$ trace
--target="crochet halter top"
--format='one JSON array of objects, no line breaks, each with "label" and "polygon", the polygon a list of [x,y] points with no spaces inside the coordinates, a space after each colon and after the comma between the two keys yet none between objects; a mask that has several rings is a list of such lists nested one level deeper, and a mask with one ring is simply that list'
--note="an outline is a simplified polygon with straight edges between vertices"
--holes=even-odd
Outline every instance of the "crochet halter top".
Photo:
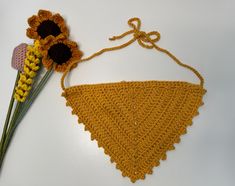
[{"label": "crochet halter top", "polygon": [[[146,174],[152,174],[152,169],[160,164],[160,160],[166,160],[166,152],[175,148],[174,144],[180,142],[180,136],[186,133],[187,126],[191,125],[193,117],[198,115],[198,108],[203,104],[202,98],[206,91],[203,87],[204,83],[204,79],[197,70],[190,66],[183,63],[167,50],[159,47],[155,44],[160,38],[160,33],[155,31],[147,33],[139,30],[141,23],[139,18],[132,18],[127,22],[132,29],[118,36],[113,36],[110,40],[120,39],[127,35],[133,34],[133,38],[124,44],[110,48],[105,48],[90,56],[74,62],[70,65],[64,73],[61,79],[61,86],[63,90],[62,96],[64,96],[67,102],[66,105],[72,107],[72,114],[78,115],[78,122],[85,124],[85,130],[89,131],[91,135],[91,140],[97,140],[99,147],[103,147],[105,154],[109,155],[111,162],[116,162],[116,168],[120,170],[123,176],[127,176],[134,182],[139,179],[144,179]],[[200,79],[200,84],[194,84],[189,82],[179,81],[127,81],[110,83],[90,84],[79,85],[66,88],[64,82],[66,76],[74,65],[81,62],[87,61],[97,56],[109,51],[121,49],[131,44],[136,41],[144,48],[151,49],[155,49],[166,54],[175,62],[179,65],[193,72]]]}]

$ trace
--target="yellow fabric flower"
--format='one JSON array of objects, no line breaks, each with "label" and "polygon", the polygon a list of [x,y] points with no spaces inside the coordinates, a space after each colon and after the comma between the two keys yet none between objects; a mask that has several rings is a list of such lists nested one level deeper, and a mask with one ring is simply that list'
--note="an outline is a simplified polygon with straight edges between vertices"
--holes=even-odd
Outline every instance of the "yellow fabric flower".
[{"label": "yellow fabric flower", "polygon": [[[82,53],[79,49],[77,43],[67,39],[59,38],[54,38],[53,36],[49,36],[48,38],[48,42],[43,44],[45,45],[41,48],[42,52],[42,62],[45,68],[49,69],[53,66],[55,71],[60,72],[64,72],[67,68],[73,61],[81,59],[82,55]],[[74,64],[73,68],[77,66],[75,65]]]},{"label": "yellow fabric flower", "polygon": [[30,27],[30,28],[27,29],[27,36],[32,39],[43,41],[43,40],[47,40],[47,37],[51,35],[52,36],[56,37],[60,36],[58,37],[64,36],[62,37],[67,38],[69,34],[68,28],[67,27],[63,18],[60,14],[55,14],[53,15],[50,11],[44,10],[39,10],[37,15],[34,15],[28,19],[28,23]]}]

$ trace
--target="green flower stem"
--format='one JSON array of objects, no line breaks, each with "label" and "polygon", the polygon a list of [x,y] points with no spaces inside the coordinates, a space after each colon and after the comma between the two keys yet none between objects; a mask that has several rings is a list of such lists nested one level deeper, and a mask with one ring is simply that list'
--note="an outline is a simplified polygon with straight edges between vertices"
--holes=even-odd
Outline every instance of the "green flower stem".
[{"label": "green flower stem", "polygon": [[[16,122],[17,115],[18,115],[21,103],[19,102],[17,102],[13,115],[11,119],[11,120],[8,131],[12,131],[11,130],[13,127],[15,120]],[[1,168],[2,162],[2,158],[4,153],[4,149],[5,143],[8,139],[8,133],[7,131],[6,138],[2,147],[0,155],[0,170]]]},{"label": "green flower stem", "polygon": [[17,85],[20,75],[20,71],[18,71],[17,74],[14,86],[11,97],[10,103],[9,105],[7,114],[3,130],[0,144],[0,155],[1,153],[2,147],[4,143],[5,140],[8,127],[10,118],[11,116],[12,109],[14,104],[14,99],[15,101],[14,97],[15,89]]},{"label": "green flower stem", "polygon": [[38,95],[45,85],[52,74],[53,72],[53,70],[48,70],[39,83],[33,91],[29,97],[27,101],[23,106],[22,109],[14,120],[12,119],[12,124],[13,124],[11,128],[10,127],[7,133],[6,139],[3,146],[2,151],[0,158],[0,170],[7,150],[13,136],[15,130],[24,116],[27,112],[30,107]]},{"label": "green flower stem", "polygon": [[[21,121],[28,110],[42,89],[45,85],[52,74],[53,72],[53,70],[48,70],[40,82],[34,90],[25,104],[22,109],[21,113],[20,113],[18,118],[17,119],[15,124],[18,125]],[[15,128],[17,127],[16,125]]]}]

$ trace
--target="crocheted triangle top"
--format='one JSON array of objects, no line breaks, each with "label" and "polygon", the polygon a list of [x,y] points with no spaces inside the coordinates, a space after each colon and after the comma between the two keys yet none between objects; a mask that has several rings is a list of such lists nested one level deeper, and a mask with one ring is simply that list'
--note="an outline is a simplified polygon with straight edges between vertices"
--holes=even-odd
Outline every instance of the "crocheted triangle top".
[{"label": "crocheted triangle top", "polygon": [[[66,105],[72,107],[72,114],[78,115],[78,122],[85,124],[85,129],[90,132],[92,140],[97,140],[99,147],[103,147],[105,154],[109,155],[111,162],[116,162],[116,168],[121,170],[123,176],[127,176],[134,182],[139,179],[144,179],[146,174],[152,174],[153,167],[159,165],[161,160],[165,160],[167,151],[174,149],[174,144],[179,143],[181,135],[186,133],[187,126],[191,125],[193,117],[197,115],[199,106],[203,105],[202,98],[206,91],[203,87],[204,83],[203,77],[192,67],[183,63],[168,51],[154,44],[160,39],[160,34],[155,31],[148,33],[140,31],[140,18],[132,18],[127,22],[132,29],[119,36],[113,36],[110,40],[120,39],[129,34],[133,34],[133,38],[122,45],[103,49],[92,55],[79,61],[74,61],[68,68],[63,75],[61,80],[61,84],[63,91],[62,95],[67,101]],[[64,80],[66,76],[70,71],[73,65],[82,62],[87,61],[105,52],[120,49],[129,45],[136,41],[143,47],[149,49],[155,49],[168,55],[175,62],[179,65],[193,72],[200,79],[200,84],[196,84],[180,81],[135,81],[79,85],[66,88],[64,84]]]}]

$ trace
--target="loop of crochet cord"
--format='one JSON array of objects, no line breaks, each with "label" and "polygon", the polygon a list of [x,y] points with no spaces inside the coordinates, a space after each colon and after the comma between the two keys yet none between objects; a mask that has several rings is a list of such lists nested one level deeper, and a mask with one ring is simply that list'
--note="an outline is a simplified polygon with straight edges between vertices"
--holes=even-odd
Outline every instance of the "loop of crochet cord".
[{"label": "loop of crochet cord", "polygon": [[[151,49],[154,48],[154,43],[160,40],[160,33],[156,31],[154,31],[147,33],[143,31],[140,30],[141,23],[139,18],[133,18],[128,21],[129,26],[133,28],[133,30],[128,31],[118,36],[113,36],[113,37],[109,39],[112,40],[120,39],[127,35],[132,34],[133,34],[133,36],[143,48]],[[137,25],[134,24],[135,20],[137,23]],[[155,38],[151,38],[154,36],[155,36]]]},{"label": "loop of crochet cord", "polygon": [[[137,40],[140,46],[144,48],[151,49],[155,48],[156,50],[164,53],[170,57],[174,62],[183,67],[190,70],[191,71],[198,77],[200,81],[200,84],[203,88],[204,82],[204,80],[200,73],[194,68],[188,65],[183,63],[175,56],[167,50],[160,47],[155,44],[156,42],[160,40],[160,33],[156,31],[154,31],[147,33],[143,31],[140,30],[141,24],[141,22],[139,18],[132,18],[128,20],[128,25],[133,28],[133,29],[126,32],[118,36],[114,36],[111,38],[109,38],[109,40],[113,40],[120,39],[128,35],[133,34],[133,38],[127,42],[121,45],[108,48],[105,48],[97,52],[86,58],[81,58],[83,59],[73,61],[67,68],[64,73],[61,79],[61,86],[64,91],[65,89],[64,80],[66,76],[73,66],[78,63],[91,60],[91,59],[104,53],[110,51],[118,50],[124,48],[128,46]],[[151,37],[155,36],[155,38]],[[134,23],[137,22],[137,24]]]}]

